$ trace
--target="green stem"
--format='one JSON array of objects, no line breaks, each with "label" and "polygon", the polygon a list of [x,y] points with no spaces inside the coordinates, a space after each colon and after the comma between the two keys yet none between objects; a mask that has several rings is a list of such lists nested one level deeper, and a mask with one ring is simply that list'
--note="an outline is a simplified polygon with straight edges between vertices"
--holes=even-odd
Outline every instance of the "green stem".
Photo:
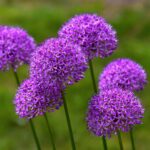
[{"label": "green stem", "polygon": [[[31,119],[29,120],[32,131],[35,141],[36,145],[38,150],[41,150],[40,145],[38,140],[37,135],[35,131],[35,130],[32,120]],[[13,68],[13,73],[17,84],[19,88],[20,85],[20,82],[19,77],[16,71],[15,72]]]},{"label": "green stem", "polygon": [[135,146],[134,142],[133,131],[134,130],[130,129],[130,136],[132,148],[132,150],[135,150]]},{"label": "green stem", "polygon": [[93,86],[93,89],[96,95],[97,92],[97,87],[95,79],[94,71],[92,62],[93,61],[89,60],[90,72]]},{"label": "green stem", "polygon": [[120,149],[121,150],[123,150],[123,145],[121,135],[119,131],[117,133],[119,143]]},{"label": "green stem", "polygon": [[31,119],[29,121],[32,131],[35,141],[36,145],[37,145],[37,149],[40,150],[41,150],[39,142],[37,136],[37,134],[36,134],[34,125]]},{"label": "green stem", "polygon": [[74,140],[73,133],[71,125],[71,123],[70,119],[67,105],[66,100],[64,94],[64,92],[62,92],[62,96],[64,103],[64,108],[67,122],[69,132],[71,140],[72,148],[74,150],[76,150],[75,141]]},{"label": "green stem", "polygon": [[[93,89],[96,95],[97,92],[97,87],[94,73],[93,65],[91,60],[89,60],[89,65],[91,76],[93,87]],[[106,138],[104,136],[102,137],[102,141],[104,149],[105,150],[109,149],[107,147],[107,145]]]},{"label": "green stem", "polygon": [[14,75],[17,85],[20,86],[20,83],[19,78],[17,72],[13,70]]},{"label": "green stem", "polygon": [[107,150],[107,145],[106,138],[103,136],[102,138],[104,150]]},{"label": "green stem", "polygon": [[51,140],[51,145],[52,143],[53,150],[56,150],[56,148],[53,136],[50,126],[46,113],[44,114],[44,118],[45,118],[48,129]]}]

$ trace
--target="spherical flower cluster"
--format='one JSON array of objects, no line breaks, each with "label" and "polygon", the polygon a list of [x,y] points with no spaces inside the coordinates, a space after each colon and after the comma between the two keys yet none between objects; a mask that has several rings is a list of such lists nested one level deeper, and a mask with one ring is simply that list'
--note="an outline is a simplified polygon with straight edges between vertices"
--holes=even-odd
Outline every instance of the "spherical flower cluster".
[{"label": "spherical flower cluster", "polygon": [[124,132],[128,132],[134,125],[143,123],[140,121],[143,116],[144,110],[140,102],[137,97],[135,97],[133,93],[129,91],[120,89],[112,89],[110,90],[105,90],[103,91],[99,94],[93,97],[89,104],[89,106],[86,120],[87,120],[88,129],[95,135],[98,136],[106,136],[110,137],[112,133],[116,133],[119,129],[120,130]]},{"label": "spherical flower cluster", "polygon": [[68,43],[65,39],[57,39],[53,38],[46,41],[33,53],[33,56],[31,60],[30,71],[30,75],[32,78],[36,78],[42,85],[43,80],[48,85],[52,82],[58,83],[64,87],[68,85],[72,84],[78,81],[84,77],[84,72],[86,71],[87,67],[87,61],[85,56],[81,51],[80,47],[79,46]]},{"label": "spherical flower cluster", "polygon": [[145,84],[146,84],[146,74],[144,70],[140,65],[133,61],[129,59],[117,59],[106,66],[106,67],[103,71],[99,78],[99,89],[102,90],[109,88],[118,87],[125,89],[131,90],[134,91],[138,91],[143,89]]},{"label": "spherical flower cluster", "polygon": [[16,107],[16,112],[19,116],[21,118],[25,118],[30,119],[40,115],[42,115],[48,111],[54,111],[59,108],[62,104],[63,103],[61,93],[59,86],[49,86],[49,89],[47,89],[41,90],[44,88],[39,88],[39,84],[38,86],[34,81],[34,79],[26,79],[21,85],[18,90],[15,98],[14,103]]},{"label": "spherical flower cluster", "polygon": [[76,44],[80,45],[83,51],[89,59],[93,59],[91,58],[96,57],[100,56],[101,58],[106,57],[112,54],[117,47],[117,43],[116,32],[114,29],[112,29],[111,25],[108,24],[105,19],[95,14],[82,14],[74,17],[70,20],[62,27],[58,33],[59,37],[69,39],[67,40]]},{"label": "spherical flower cluster", "polygon": [[31,53],[35,50],[36,46],[34,41],[32,37],[28,35],[28,33],[24,30],[18,27],[2,26],[0,26],[0,70],[8,70],[10,66],[11,68],[12,66],[15,70],[16,69],[21,65],[24,63],[29,63],[30,59],[30,57]]}]

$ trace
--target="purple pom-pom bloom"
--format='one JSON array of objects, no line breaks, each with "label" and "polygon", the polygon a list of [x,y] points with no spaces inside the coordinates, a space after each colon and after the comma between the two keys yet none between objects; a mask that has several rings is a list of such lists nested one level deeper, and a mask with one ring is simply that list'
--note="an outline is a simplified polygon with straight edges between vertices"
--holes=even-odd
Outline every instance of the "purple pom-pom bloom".
[{"label": "purple pom-pom bloom", "polygon": [[52,112],[58,109],[62,105],[63,101],[61,95],[61,91],[59,87],[53,86],[49,86],[49,89],[44,89],[43,91],[42,87],[37,87],[40,85],[36,85],[33,79],[26,79],[21,85],[18,90],[15,98],[14,103],[16,107],[16,113],[18,114],[20,118],[25,118],[30,119],[40,115],[42,115],[47,112],[47,111]]},{"label": "purple pom-pom bloom", "polygon": [[15,71],[18,67],[24,63],[29,63],[31,54],[35,49],[36,45],[32,37],[28,35],[28,33],[24,30],[18,27],[4,26],[0,26],[0,70],[7,70],[10,68],[8,67],[13,67],[13,68]]},{"label": "purple pom-pom bloom", "polygon": [[31,60],[30,72],[30,76],[37,79],[42,84],[43,80],[48,85],[52,83],[53,82],[58,83],[64,87],[69,84],[72,84],[78,81],[84,77],[84,72],[86,71],[87,67],[87,61],[79,46],[68,43],[65,39],[57,39],[53,38],[55,39],[50,39],[43,43],[33,54],[33,56]]},{"label": "purple pom-pom bloom", "polygon": [[103,58],[108,56],[112,54],[115,49],[116,51],[117,45],[116,31],[112,29],[111,25],[108,24],[105,19],[95,14],[82,14],[76,16],[71,19],[62,27],[58,33],[60,38],[67,38],[68,40],[69,41],[74,43],[80,45],[83,51],[89,59],[91,59],[99,56]]},{"label": "purple pom-pom bloom", "polygon": [[146,74],[144,70],[140,65],[133,61],[129,59],[123,58],[125,59],[121,58],[123,59],[118,59],[112,62],[106,66],[106,67],[103,71],[99,78],[99,89],[102,90],[109,88],[119,87],[125,89],[131,90],[134,91],[138,91],[143,89],[145,84],[146,84],[147,80],[146,79]]},{"label": "purple pom-pom bloom", "polygon": [[143,123],[140,121],[143,116],[144,110],[138,98],[134,96],[134,94],[130,91],[119,89],[110,89],[112,90],[107,90],[103,91],[99,94],[93,97],[89,104],[87,116],[86,120],[87,120],[88,129],[95,135],[98,136],[106,136],[110,137],[112,133],[116,133],[119,129],[120,130],[124,132],[128,132],[134,125]]}]

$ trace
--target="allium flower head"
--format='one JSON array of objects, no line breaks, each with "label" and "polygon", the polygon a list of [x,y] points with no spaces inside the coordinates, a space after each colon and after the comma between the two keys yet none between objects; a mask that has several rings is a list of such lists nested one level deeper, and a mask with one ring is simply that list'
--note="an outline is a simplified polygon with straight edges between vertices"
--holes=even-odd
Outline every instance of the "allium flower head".
[{"label": "allium flower head", "polygon": [[81,46],[83,51],[89,59],[93,59],[91,58],[96,57],[100,56],[101,58],[106,57],[112,54],[115,49],[116,51],[117,45],[116,31],[107,23],[105,19],[95,14],[80,14],[82,15],[77,15],[68,21],[60,30],[58,34],[59,34],[59,37],[68,39],[68,41],[70,41]]},{"label": "allium flower head", "polygon": [[65,39],[49,39],[40,46],[33,54],[33,56],[31,60],[30,73],[31,77],[36,78],[39,82],[46,81],[48,85],[52,82],[54,82],[59,83],[63,85],[62,87],[64,87],[69,84],[72,84],[78,81],[84,77],[84,73],[87,68],[87,61],[79,46],[68,43]]},{"label": "allium flower head", "polygon": [[34,41],[32,37],[28,35],[28,33],[24,30],[18,27],[4,26],[0,26],[0,70],[7,70],[10,68],[8,67],[13,67],[13,69],[17,69],[18,67],[24,63],[29,63],[31,53],[34,51],[36,46]]},{"label": "allium flower head", "polygon": [[99,94],[93,97],[92,98],[89,104],[87,116],[86,120],[87,120],[88,129],[95,135],[98,136],[106,136],[110,137],[112,133],[116,133],[119,129],[120,130],[124,132],[128,132],[134,125],[143,123],[140,121],[143,116],[144,110],[138,98],[134,96],[134,94],[130,91],[119,89],[115,89],[107,90],[103,91]]},{"label": "allium flower head", "polygon": [[129,59],[121,58],[123,59],[118,59],[114,61],[107,65],[105,69],[103,71],[99,78],[99,89],[103,90],[108,88],[119,87],[125,89],[131,90],[134,91],[138,91],[143,89],[147,81],[146,80],[146,74],[144,70],[140,65],[133,61]]},{"label": "allium flower head", "polygon": [[52,112],[58,109],[62,104],[63,103],[61,95],[61,91],[59,87],[54,86],[50,86],[49,89],[44,89],[38,85],[35,84],[34,79],[26,79],[21,85],[18,90],[15,98],[14,103],[16,107],[16,112],[19,116],[21,118],[25,118],[30,119],[40,115],[42,115],[48,111],[50,111]]}]

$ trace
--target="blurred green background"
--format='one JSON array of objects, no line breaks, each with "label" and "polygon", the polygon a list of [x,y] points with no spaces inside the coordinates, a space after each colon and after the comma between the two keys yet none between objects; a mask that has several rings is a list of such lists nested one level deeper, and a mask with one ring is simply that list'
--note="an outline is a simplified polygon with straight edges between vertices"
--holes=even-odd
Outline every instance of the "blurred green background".
[{"label": "blurred green background", "polygon": [[[102,59],[98,58],[94,60],[94,65],[96,80],[98,81],[99,74],[102,70],[102,68],[112,60],[119,57],[128,57],[138,62],[146,69],[149,81],[150,67],[150,5],[149,0],[106,0],[38,0],[0,0],[0,24],[13,25],[17,25],[27,30],[35,39],[39,43],[49,37],[57,36],[57,32],[61,25],[71,17],[78,13],[89,12],[96,13],[106,18],[109,23],[115,28],[118,34],[119,44],[118,50],[113,55],[108,58]],[[35,150],[36,148],[29,125],[25,120],[19,120],[15,113],[13,101],[17,87],[13,75],[12,70],[5,72],[0,72],[0,150]],[[72,125],[77,147],[78,150],[95,150],[102,149],[101,137],[95,137],[88,132],[86,128],[85,118],[87,109],[88,102],[93,93],[92,83],[90,79],[89,69],[84,79],[67,89],[66,94]],[[142,125],[139,125],[134,128],[134,134],[137,150],[150,150],[150,104],[149,97],[150,85],[148,84],[143,92],[136,93],[141,99],[145,109],[145,114]],[[48,114],[50,124],[52,126],[58,150],[70,150],[71,148],[63,106],[58,111]],[[34,121],[41,145],[43,150],[47,150],[51,149],[48,131],[43,117],[36,117]],[[119,149],[117,138],[114,134],[111,138],[107,140],[109,149],[111,150],[115,150]],[[21,81],[28,77],[28,66],[21,66],[18,71]],[[130,150],[131,148],[130,141],[128,133],[122,133],[124,146],[125,150]]]}]

